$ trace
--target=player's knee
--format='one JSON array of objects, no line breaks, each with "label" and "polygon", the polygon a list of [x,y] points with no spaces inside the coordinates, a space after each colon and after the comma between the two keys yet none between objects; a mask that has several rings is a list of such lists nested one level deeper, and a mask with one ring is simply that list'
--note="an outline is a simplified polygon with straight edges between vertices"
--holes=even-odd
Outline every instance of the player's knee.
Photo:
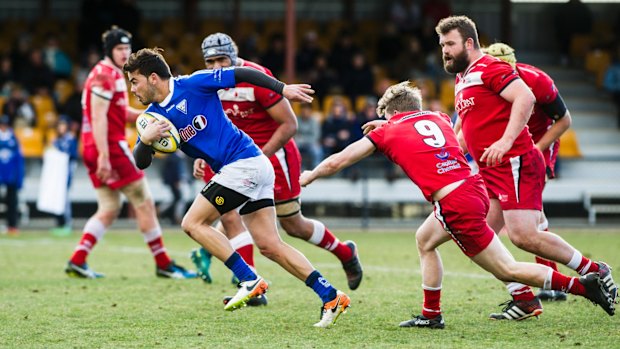
[{"label": "player's knee", "polygon": [[280,219],[279,221],[281,226],[283,230],[285,230],[287,234],[293,237],[299,238],[303,238],[305,235],[303,229],[303,225],[298,223],[291,219]]},{"label": "player's knee", "polygon": [[279,255],[281,254],[282,248],[281,242],[277,241],[269,242],[271,241],[259,241],[255,240],[255,243],[260,253],[267,258],[271,260],[277,260]]},{"label": "player's knee", "polygon": [[259,248],[260,254],[271,260],[277,260],[277,256],[279,255],[279,250],[274,246],[264,246]]},{"label": "player's knee", "polygon": [[536,238],[532,238],[531,234],[523,230],[516,229],[518,230],[513,230],[509,232],[509,236],[512,243],[517,247],[524,250],[529,250],[533,248],[535,243]]},{"label": "player's knee", "polygon": [[416,234],[416,244],[419,252],[428,252],[434,250],[434,248],[430,242],[430,240],[426,234]]},{"label": "player's knee", "polygon": [[144,209],[149,209],[154,206],[151,194],[145,180],[141,178],[141,180],[133,182],[122,188],[121,190],[134,207]]},{"label": "player's knee", "polygon": [[120,207],[115,209],[113,207],[106,209],[102,210],[102,209],[98,210],[96,214],[94,215],[106,226],[107,226],[111,225],[118,216],[120,212]]},{"label": "player's knee", "polygon": [[184,216],[181,223],[181,227],[184,232],[189,236],[193,238],[194,237],[193,235],[197,230],[199,222],[186,215],[187,216]]}]

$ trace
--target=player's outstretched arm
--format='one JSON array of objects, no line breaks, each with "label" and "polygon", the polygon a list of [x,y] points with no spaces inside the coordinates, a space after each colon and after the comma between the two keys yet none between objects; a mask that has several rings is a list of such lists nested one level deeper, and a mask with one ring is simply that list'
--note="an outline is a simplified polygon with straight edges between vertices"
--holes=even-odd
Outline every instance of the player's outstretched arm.
[{"label": "player's outstretched arm", "polygon": [[330,156],[324,160],[314,169],[310,171],[304,171],[300,177],[300,184],[304,186],[308,185],[318,178],[323,177],[330,176],[372,154],[376,150],[375,146],[368,138],[364,137],[348,146],[340,152]]},{"label": "player's outstretched arm", "polygon": [[365,135],[369,133],[373,130],[387,123],[387,120],[373,120],[368,122],[367,122],[361,126],[363,134]]},{"label": "player's outstretched arm", "polygon": [[288,85],[261,72],[251,68],[237,67],[234,69],[235,79],[236,83],[243,82],[248,83],[269,89],[282,95],[289,100],[308,103],[312,103],[313,98],[309,95],[314,93],[309,84],[294,84]]}]

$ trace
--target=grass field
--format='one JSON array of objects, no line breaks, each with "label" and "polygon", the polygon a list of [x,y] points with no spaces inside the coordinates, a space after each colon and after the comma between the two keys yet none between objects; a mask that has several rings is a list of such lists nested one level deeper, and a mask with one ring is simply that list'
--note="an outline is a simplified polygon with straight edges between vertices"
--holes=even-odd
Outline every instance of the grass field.
[{"label": "grass field", "polygon": [[[314,348],[555,348],[561,347],[618,348],[620,341],[620,316],[611,317],[584,299],[570,296],[568,302],[545,305],[545,312],[540,318],[519,322],[496,322],[487,320],[488,313],[499,310],[498,304],[508,299],[504,286],[473,264],[451,242],[441,247],[445,270],[442,306],[446,323],[446,330],[400,329],[397,323],[420,311],[422,298],[420,272],[413,234],[404,232],[369,233],[365,232],[338,232],[340,240],[353,239],[357,242],[366,276],[359,289],[351,292],[352,306],[335,327],[326,330],[311,327],[319,318],[320,302],[310,289],[262,256],[257,256],[257,268],[271,282],[268,307],[247,308],[231,313],[223,311],[222,297],[236,291],[230,283],[230,272],[216,260],[212,268],[215,283],[208,285],[199,280],[176,281],[155,278],[153,261],[139,234],[127,231],[110,231],[95,250],[88,261],[96,270],[106,274],[106,278],[99,280],[69,279],[62,270],[79,237],[54,238],[42,231],[22,231],[22,236],[15,238],[0,235],[0,347],[15,348],[41,347],[46,348]],[[562,230],[557,232],[588,256],[605,260],[613,267],[616,280],[620,280],[620,231]],[[285,237],[286,241],[299,248],[336,287],[348,292],[344,274],[337,259],[328,253],[301,241]],[[182,265],[190,266],[188,251],[196,245],[181,232],[168,232],[165,241],[171,255]],[[530,261],[534,258],[508,245],[518,259]]]}]

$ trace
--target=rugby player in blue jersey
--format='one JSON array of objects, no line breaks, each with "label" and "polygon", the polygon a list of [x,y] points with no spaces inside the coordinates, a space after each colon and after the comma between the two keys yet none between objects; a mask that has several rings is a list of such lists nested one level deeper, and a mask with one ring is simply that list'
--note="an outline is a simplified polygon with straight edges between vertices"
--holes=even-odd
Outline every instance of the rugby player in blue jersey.
[{"label": "rugby player in blue jersey", "polygon": [[[268,159],[248,136],[234,126],[224,113],[217,91],[221,89],[234,87],[237,82],[245,82],[270,89],[291,100],[311,103],[313,90],[306,84],[287,85],[254,69],[235,67],[213,70],[199,70],[190,75],[173,78],[168,65],[158,48],[151,49],[147,48],[132,54],[123,69],[127,73],[131,86],[131,91],[144,105],[148,105],[147,111],[158,113],[169,119],[179,131],[181,142],[179,149],[191,157],[205,159],[216,174],[196,197],[181,224],[184,231],[228,267],[240,281],[240,287],[237,293],[225,306],[225,310],[235,310],[245,305],[249,299],[263,294],[269,286],[262,277],[255,274],[232,247],[225,235],[210,226],[219,216],[234,209],[238,209],[260,252],[311,287],[323,302],[321,319],[315,327],[330,327],[350,305],[350,297],[333,287],[311,264],[303,254],[281,240],[277,229],[274,202],[274,170]],[[165,136],[170,127],[165,121],[154,121],[144,130],[134,150],[134,156],[138,167],[143,169],[150,166],[154,152],[151,146],[152,142]]]}]

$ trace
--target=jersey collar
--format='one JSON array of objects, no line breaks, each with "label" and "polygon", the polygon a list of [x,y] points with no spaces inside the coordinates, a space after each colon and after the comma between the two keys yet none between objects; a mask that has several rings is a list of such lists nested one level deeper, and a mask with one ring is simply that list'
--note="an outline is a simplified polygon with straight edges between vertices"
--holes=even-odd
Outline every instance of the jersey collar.
[{"label": "jersey collar", "polygon": [[461,75],[461,76],[465,76],[473,66],[477,64],[483,57],[487,56],[487,54],[482,54],[479,58],[473,61]]},{"label": "jersey collar", "polygon": [[120,68],[113,63],[110,58],[107,57],[103,59],[102,58],[101,63],[104,65],[112,68],[116,71],[122,75],[124,74],[121,68]]},{"label": "jersey collar", "polygon": [[170,92],[169,93],[164,100],[160,103],[159,104],[160,106],[165,108],[171,100],[174,93],[174,79],[171,77],[169,80],[169,88]]}]

